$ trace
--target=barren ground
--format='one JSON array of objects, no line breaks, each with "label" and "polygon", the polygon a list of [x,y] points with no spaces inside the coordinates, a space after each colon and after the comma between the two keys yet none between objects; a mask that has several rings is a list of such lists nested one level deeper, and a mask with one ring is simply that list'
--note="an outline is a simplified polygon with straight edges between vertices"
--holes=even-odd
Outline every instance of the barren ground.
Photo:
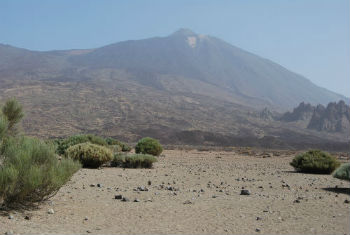
[{"label": "barren ground", "polygon": [[[293,156],[285,155],[263,158],[259,156],[251,156],[230,152],[170,150],[164,152],[165,157],[159,157],[159,162],[155,164],[154,169],[123,169],[119,168],[83,169],[76,173],[70,182],[65,186],[49,201],[41,205],[39,209],[25,212],[10,212],[14,219],[9,219],[7,215],[0,216],[0,233],[11,231],[22,234],[84,234],[88,233],[99,234],[350,234],[350,226],[349,203],[344,203],[345,199],[350,200],[349,191],[349,183],[336,179],[329,175],[321,175],[294,173],[289,163]],[[120,194],[131,201],[125,202],[114,198]],[[240,195],[242,187],[250,191],[251,195]],[[139,186],[147,187],[148,191],[134,191]],[[48,209],[53,209],[55,214],[49,214]],[[139,203],[133,200],[139,198]],[[30,219],[24,219],[28,215]]]}]

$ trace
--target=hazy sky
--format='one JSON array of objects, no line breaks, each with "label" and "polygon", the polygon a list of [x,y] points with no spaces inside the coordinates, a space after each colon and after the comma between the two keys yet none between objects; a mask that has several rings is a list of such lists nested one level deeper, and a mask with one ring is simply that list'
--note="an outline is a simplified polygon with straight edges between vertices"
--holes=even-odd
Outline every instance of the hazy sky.
[{"label": "hazy sky", "polygon": [[131,39],[138,39],[156,36],[165,36],[180,28],[188,28],[198,33],[211,35],[221,38],[234,45],[274,61],[293,71],[303,75],[321,86],[350,97],[350,5],[348,0],[247,0],[236,1],[214,0],[138,0],[129,1],[107,0],[29,0],[0,0],[0,43],[36,50],[68,49],[75,48],[93,48],[120,41]]}]

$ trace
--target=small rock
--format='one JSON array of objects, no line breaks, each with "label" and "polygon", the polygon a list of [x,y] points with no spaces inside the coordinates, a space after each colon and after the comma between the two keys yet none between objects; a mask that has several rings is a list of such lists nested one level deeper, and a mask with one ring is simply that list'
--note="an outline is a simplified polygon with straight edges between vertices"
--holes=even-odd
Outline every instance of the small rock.
[{"label": "small rock", "polygon": [[193,204],[190,200],[186,200],[183,204]]},{"label": "small rock", "polygon": [[85,231],[88,233],[91,233],[91,231],[89,230]]},{"label": "small rock", "polygon": [[84,219],[86,222],[88,219],[88,217],[86,215]]},{"label": "small rock", "polygon": [[215,195],[213,195],[212,198],[217,198],[217,196]]},{"label": "small rock", "polygon": [[350,202],[348,199],[345,199],[344,203],[345,203],[349,204]]},{"label": "small rock", "polygon": [[121,199],[121,201],[126,202],[130,201],[129,200],[128,198],[124,197]]},{"label": "small rock", "polygon": [[30,216],[27,215],[23,218],[26,220],[30,220],[31,219]]},{"label": "small rock", "polygon": [[97,185],[93,184],[90,184],[90,187],[95,187]]},{"label": "small rock", "polygon": [[244,189],[242,190],[241,191],[240,195],[250,195],[251,193],[250,194],[249,190]]},{"label": "small rock", "polygon": [[149,180],[148,183],[149,186],[153,183]]},{"label": "small rock", "polygon": [[5,231],[5,235],[13,235],[15,233],[11,230],[10,230],[6,232]]},{"label": "small rock", "polygon": [[135,200],[134,198],[134,202],[140,202],[140,200],[136,198]]},{"label": "small rock", "polygon": [[300,200],[297,199],[293,202],[296,203],[300,203]]},{"label": "small rock", "polygon": [[48,214],[54,214],[55,213],[53,209],[52,208],[48,210]]},{"label": "small rock", "polygon": [[256,232],[260,232],[261,230],[258,228],[255,229]]},{"label": "small rock", "polygon": [[100,187],[101,189],[102,185],[102,184],[98,183],[97,186],[98,187]]},{"label": "small rock", "polygon": [[14,219],[14,216],[13,215],[9,215],[8,218],[9,219]]},{"label": "small rock", "polygon": [[262,218],[260,217],[256,217],[256,220],[262,220]]},{"label": "small rock", "polygon": [[123,196],[121,195],[115,195],[115,199],[119,200],[123,198]]}]

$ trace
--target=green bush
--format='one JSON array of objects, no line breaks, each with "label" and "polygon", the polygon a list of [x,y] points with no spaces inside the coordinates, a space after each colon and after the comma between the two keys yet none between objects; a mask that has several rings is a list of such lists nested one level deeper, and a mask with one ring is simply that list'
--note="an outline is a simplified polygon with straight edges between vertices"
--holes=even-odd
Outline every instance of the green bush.
[{"label": "green bush", "polygon": [[290,165],[294,167],[297,171],[309,173],[329,174],[331,173],[340,165],[339,161],[328,153],[318,150],[310,150],[306,152],[296,156],[292,161]]},{"label": "green bush", "polygon": [[82,163],[83,167],[90,168],[97,168],[101,166],[103,164],[111,160],[112,160],[112,151],[106,147],[90,143],[84,143],[80,144],[74,145],[68,148],[66,152],[66,157],[78,160]]},{"label": "green bush", "polygon": [[346,164],[342,164],[339,168],[338,167],[335,171],[333,175],[336,178],[350,181],[350,163],[344,163]]},{"label": "green bush", "polygon": [[111,166],[115,167],[132,168],[152,168],[154,162],[157,162],[157,158],[151,155],[143,154],[134,154],[130,155],[124,154],[115,154],[115,155],[111,163]]},{"label": "green bush", "polygon": [[117,140],[110,137],[106,138],[105,141],[106,141],[108,145],[116,145],[120,146],[121,150],[121,151],[126,152],[127,152],[131,151],[131,147],[125,143]]},{"label": "green bush", "polygon": [[0,198],[3,198],[5,206],[10,207],[22,207],[33,206],[34,204],[47,199],[54,195],[71,177],[81,166],[80,163],[76,162],[71,159],[66,159],[58,160],[57,156],[52,145],[48,145],[39,140],[26,137],[9,138],[3,150],[3,162],[0,167]]},{"label": "green bush", "polygon": [[140,140],[139,141],[135,147],[135,152],[137,153],[148,154],[156,156],[159,156],[163,150],[163,149],[158,140],[149,137],[145,137]]},{"label": "green bush", "polygon": [[103,138],[89,134],[85,135],[76,135],[72,136],[60,141],[57,141],[58,143],[57,151],[56,152],[61,155],[64,155],[69,147],[79,144],[89,142],[93,144],[104,146],[106,146],[108,145],[106,141]]}]

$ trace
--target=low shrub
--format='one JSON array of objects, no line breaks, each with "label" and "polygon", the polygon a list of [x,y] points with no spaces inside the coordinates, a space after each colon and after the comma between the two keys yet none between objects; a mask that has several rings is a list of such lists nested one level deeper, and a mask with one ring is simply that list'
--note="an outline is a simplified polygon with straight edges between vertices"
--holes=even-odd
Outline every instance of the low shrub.
[{"label": "low shrub", "polygon": [[118,140],[114,139],[110,137],[106,138],[105,141],[106,141],[108,145],[116,145],[120,146],[122,152],[127,152],[131,151],[131,147],[125,143]]},{"label": "low shrub", "polygon": [[149,137],[145,137],[140,140],[139,141],[135,147],[135,151],[136,153],[149,154],[154,156],[158,156],[162,153],[163,149],[158,140]]},{"label": "low shrub", "polygon": [[67,138],[60,141],[57,141],[57,153],[63,156],[68,148],[77,144],[79,144],[89,142],[93,144],[104,146],[106,146],[108,145],[106,141],[103,138],[89,134],[83,135],[75,135]]},{"label": "low shrub", "polygon": [[54,195],[71,177],[81,166],[79,162],[74,161],[71,159],[64,159],[58,160],[54,147],[36,139],[25,137],[19,138],[8,138],[5,146],[3,146],[2,163],[0,166],[0,198],[3,198],[5,207],[25,207],[32,206],[39,202],[47,199]]},{"label": "low shrub", "polygon": [[333,175],[336,178],[350,181],[350,163],[344,163],[346,164],[342,164],[339,168],[338,167],[335,171]]},{"label": "low shrub", "polygon": [[115,167],[132,168],[152,168],[154,162],[157,162],[157,158],[151,155],[143,154],[134,154],[130,155],[124,154],[115,154],[115,155],[111,163],[111,166]]},{"label": "low shrub", "polygon": [[111,160],[112,160],[112,151],[106,147],[90,143],[83,143],[81,144],[73,145],[66,150],[66,157],[71,158],[75,160],[79,160],[85,168],[97,168],[101,166],[103,164]]},{"label": "low shrub", "polygon": [[340,164],[338,160],[334,157],[329,154],[329,153],[318,150],[310,150],[306,152],[296,156],[289,165],[293,166],[297,171],[303,172],[310,173],[329,174],[333,172]]}]

